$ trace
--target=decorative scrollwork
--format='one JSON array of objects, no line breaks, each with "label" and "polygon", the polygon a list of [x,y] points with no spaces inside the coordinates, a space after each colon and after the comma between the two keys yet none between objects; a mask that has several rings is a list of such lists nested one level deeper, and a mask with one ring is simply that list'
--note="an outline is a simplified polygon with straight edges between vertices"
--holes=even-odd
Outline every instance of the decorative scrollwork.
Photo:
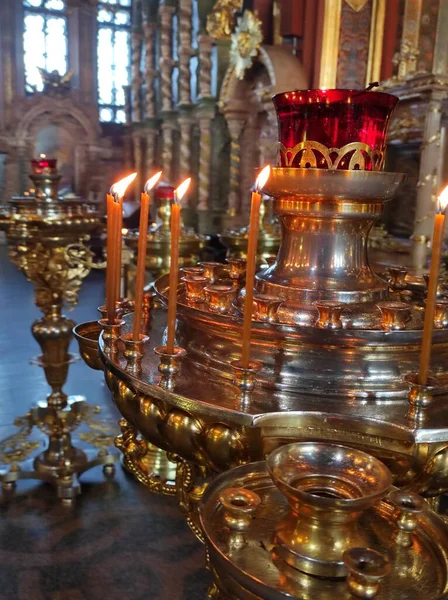
[{"label": "decorative scrollwork", "polygon": [[243,0],[217,0],[211,11],[207,17],[206,28],[208,34],[215,39],[228,39],[230,36],[234,28],[236,20],[236,12],[242,11]]},{"label": "decorative scrollwork", "polygon": [[234,66],[236,77],[243,80],[246,70],[252,66],[253,58],[257,56],[263,40],[262,27],[262,23],[253,12],[246,10],[238,20],[235,30],[231,37],[230,62]]},{"label": "decorative scrollwork", "polygon": [[14,421],[14,425],[19,428],[17,432],[0,441],[0,464],[9,465],[20,463],[28,457],[31,453],[39,448],[42,442],[38,441],[31,441],[27,439],[31,433],[33,426],[31,415],[29,414],[18,418]]},{"label": "decorative scrollwork", "polygon": [[159,494],[171,496],[176,495],[176,487],[168,484],[162,479],[148,472],[143,462],[143,460],[148,451],[148,443],[139,437],[136,429],[124,419],[120,419],[119,423],[122,434],[115,438],[115,445],[123,454],[123,460],[125,468],[141,483],[147,487],[151,492]]},{"label": "decorative scrollwork", "polygon": [[374,150],[367,144],[360,142],[354,142],[347,144],[341,148],[328,148],[324,145],[316,141],[308,140],[299,143],[292,148],[287,148],[282,144],[280,144],[280,154],[282,159],[282,163],[287,167],[292,167],[299,155],[299,162],[298,166],[301,168],[326,168],[334,170],[340,168],[352,170],[356,169],[365,170],[369,165],[373,171],[381,170],[384,160],[384,153],[381,151]]}]

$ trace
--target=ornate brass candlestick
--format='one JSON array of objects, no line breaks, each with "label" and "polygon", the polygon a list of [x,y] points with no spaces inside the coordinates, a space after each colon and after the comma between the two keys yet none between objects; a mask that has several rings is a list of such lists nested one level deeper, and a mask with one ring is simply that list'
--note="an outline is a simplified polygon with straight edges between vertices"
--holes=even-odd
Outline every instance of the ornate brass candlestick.
[{"label": "ornate brass candlestick", "polygon": [[[70,398],[63,391],[69,366],[77,358],[68,352],[74,322],[62,314],[62,304],[76,305],[81,283],[93,267],[92,252],[85,244],[90,235],[101,223],[95,206],[78,198],[58,199],[57,186],[61,176],[54,172],[31,175],[36,191],[35,197],[19,197],[11,199],[7,235],[11,260],[35,286],[35,303],[44,315],[32,324],[32,333],[43,352],[34,362],[43,368],[52,393],[20,422],[27,422],[28,434],[35,426],[49,437],[49,446],[43,453],[36,457],[32,466],[18,467],[15,463],[18,449],[24,442],[23,431],[0,444],[2,452],[0,462],[12,463],[12,467],[0,477],[5,490],[14,490],[17,480],[27,478],[40,479],[55,484],[60,499],[65,503],[72,503],[80,490],[78,475],[97,465],[102,465],[106,475],[113,475],[115,458],[104,449],[108,441],[107,428],[92,417],[99,410],[89,406],[77,396]],[[72,446],[71,433],[83,423],[102,432],[96,443],[103,449],[93,455]],[[32,450],[35,445],[29,444],[25,452],[19,453],[21,459]]]}]

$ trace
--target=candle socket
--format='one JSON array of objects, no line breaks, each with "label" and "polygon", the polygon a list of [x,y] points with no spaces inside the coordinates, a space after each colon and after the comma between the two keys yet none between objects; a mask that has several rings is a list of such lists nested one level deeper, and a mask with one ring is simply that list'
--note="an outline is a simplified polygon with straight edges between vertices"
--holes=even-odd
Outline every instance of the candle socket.
[{"label": "candle socket", "polygon": [[118,351],[118,343],[120,336],[121,327],[125,324],[125,320],[118,320],[116,323],[112,324],[106,319],[100,319],[98,322],[101,326],[103,330],[102,334],[104,343],[104,351],[107,356],[111,356],[115,355]]},{"label": "candle socket", "polygon": [[144,356],[144,345],[149,339],[149,337],[139,333],[139,340],[134,340],[131,332],[120,336],[120,340],[125,344],[124,356],[127,361],[125,369],[128,372],[135,375],[140,373],[142,369],[141,363]]},{"label": "candle socket", "polygon": [[395,514],[398,530],[395,536],[395,541],[397,545],[404,547],[410,547],[412,544],[412,533],[417,529],[419,517],[423,509],[424,501],[422,497],[414,493],[401,490],[395,490],[388,496],[395,509]]},{"label": "candle socket", "polygon": [[411,307],[407,304],[403,302],[391,301],[378,302],[377,306],[381,313],[381,328],[385,330],[395,331],[400,330],[404,330],[411,317]]},{"label": "candle socket", "polygon": [[185,285],[185,290],[187,299],[196,302],[202,302],[205,298],[204,293],[204,289],[210,281],[208,278],[202,275],[188,275],[188,276],[181,278]]},{"label": "candle socket", "polygon": [[154,353],[160,358],[160,362],[158,366],[158,369],[161,374],[160,387],[168,391],[173,391],[175,387],[175,379],[180,369],[180,362],[185,357],[186,353],[185,349],[178,347],[174,347],[173,353],[168,353],[166,346],[155,347]]},{"label": "candle socket", "polygon": [[276,297],[265,294],[258,294],[253,297],[254,307],[254,315],[255,320],[263,322],[273,323],[277,322],[277,312],[279,307],[282,303],[282,300]]},{"label": "candle socket", "polygon": [[201,266],[198,266],[194,267],[183,267],[181,270],[184,276],[200,276],[204,275],[205,269]]},{"label": "candle socket", "polygon": [[345,565],[348,571],[347,584],[350,592],[352,596],[366,600],[374,598],[378,593],[382,579],[391,572],[391,567],[387,557],[370,548],[353,548],[344,552],[343,559]]},{"label": "candle socket", "polygon": [[235,289],[233,285],[221,284],[214,284],[208,285],[204,288],[205,297],[210,311],[215,313],[224,314],[228,312],[232,309],[232,304],[235,297]]},{"label": "candle socket", "polygon": [[406,268],[400,267],[391,267],[387,270],[390,276],[390,287],[394,290],[402,290],[406,288],[406,284],[405,281],[408,271]]},{"label": "candle socket", "polygon": [[217,274],[217,270],[223,267],[223,263],[213,262],[200,262],[199,264],[204,270],[202,274],[210,280],[210,284],[214,284],[218,278]]},{"label": "candle socket", "polygon": [[[438,283],[437,290],[437,299],[439,299],[443,300],[445,297],[446,291],[444,287],[441,283]],[[424,273],[423,278],[425,285],[426,292],[428,291],[429,279],[429,274],[425,274]]]},{"label": "candle socket", "polygon": [[238,287],[239,283],[244,277],[246,270],[247,263],[246,259],[240,258],[231,258],[226,260],[230,267],[229,276],[233,283],[234,287]]},{"label": "candle socket", "polygon": [[262,368],[262,364],[258,361],[250,361],[248,367],[243,367],[240,360],[230,362],[231,366],[234,371],[234,375],[233,384],[243,393],[249,393],[253,391],[257,382],[256,377],[258,371]]},{"label": "candle socket", "polygon": [[340,329],[343,325],[341,319],[341,315],[346,305],[344,302],[319,300],[313,303],[319,312],[319,316],[315,324],[316,328],[327,329]]},{"label": "candle socket", "polygon": [[231,531],[246,531],[250,526],[255,512],[260,504],[261,500],[257,493],[242,488],[227,488],[221,492],[219,499],[224,508],[224,520]]},{"label": "candle socket", "polygon": [[437,380],[431,377],[429,377],[426,385],[420,385],[418,382],[418,376],[413,374],[409,375],[406,375],[405,380],[409,386],[408,399],[409,403],[414,410],[420,411],[430,405],[433,399],[434,394],[434,390],[437,385]]},{"label": "candle socket", "polygon": [[[102,305],[97,308],[97,309],[100,314],[102,319],[106,319],[108,318],[107,307],[106,305]],[[123,315],[123,310],[119,302],[116,303],[116,308],[115,313],[116,319],[120,319]]]},{"label": "candle socket", "polygon": [[448,300],[437,300],[435,304],[434,321],[434,327],[438,329],[443,329],[448,327]]}]

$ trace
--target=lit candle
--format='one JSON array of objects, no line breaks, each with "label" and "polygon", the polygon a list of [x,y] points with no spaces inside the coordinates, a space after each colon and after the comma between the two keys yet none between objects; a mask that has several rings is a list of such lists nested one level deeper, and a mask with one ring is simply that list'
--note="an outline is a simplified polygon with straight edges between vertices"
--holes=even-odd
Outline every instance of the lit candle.
[{"label": "lit candle", "polygon": [[121,233],[122,211],[122,200],[125,192],[128,186],[136,177],[136,172],[118,182],[112,186],[107,197],[107,257],[106,280],[106,304],[108,319],[109,323],[115,323],[116,311],[116,303],[119,298],[117,280],[120,282],[121,276],[121,249],[122,237]]},{"label": "lit candle", "polygon": [[135,279],[135,307],[133,327],[133,341],[139,340],[142,317],[145,279],[146,255],[148,229],[150,198],[149,193],[159,180],[162,174],[162,170],[145,182],[144,191],[141,195],[141,202],[138,245],[137,264]]},{"label": "lit candle", "polygon": [[257,251],[261,195],[258,191],[266,184],[270,174],[270,167],[268,164],[260,173],[257,178],[255,186],[257,191],[252,192],[247,256],[246,277],[242,342],[242,368],[249,368],[250,356],[251,327],[253,304]]},{"label": "lit candle", "polygon": [[180,226],[181,207],[180,202],[185,194],[191,182],[191,178],[186,178],[175,191],[171,211],[171,242],[170,263],[169,286],[168,311],[167,336],[167,341],[166,348],[168,354],[174,354],[174,343],[175,337],[176,315],[178,276]]},{"label": "lit candle", "polygon": [[445,210],[448,203],[448,187],[447,185],[438,198],[438,202],[439,208],[435,218],[432,242],[432,252],[425,313],[422,346],[421,350],[418,380],[418,385],[426,385],[427,383],[430,365],[435,310],[442,249],[445,220]]}]

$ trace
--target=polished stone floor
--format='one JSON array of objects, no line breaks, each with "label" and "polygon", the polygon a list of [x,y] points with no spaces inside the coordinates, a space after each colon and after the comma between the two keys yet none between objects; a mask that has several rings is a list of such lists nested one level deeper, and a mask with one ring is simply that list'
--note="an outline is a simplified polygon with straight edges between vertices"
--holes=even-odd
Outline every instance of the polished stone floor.
[{"label": "polished stone floor", "polygon": [[[65,508],[58,503],[52,487],[35,481],[20,481],[14,499],[0,498],[0,600],[167,600],[204,600],[210,579],[204,567],[204,549],[195,539],[181,517],[174,499],[151,495],[118,467],[115,480],[105,481],[100,466],[82,476],[83,492],[73,510]],[[29,407],[46,396],[48,389],[41,368],[30,364],[30,359],[40,352],[30,332],[30,324],[40,315],[33,302],[33,286],[8,262],[6,246],[0,246],[0,291],[1,311],[0,334],[0,440],[14,432],[14,420],[28,411]],[[101,372],[89,370],[81,361],[71,365],[65,392],[86,395],[90,403],[101,405],[103,418],[113,430],[119,417],[113,406]],[[70,315],[76,322],[97,318],[96,307],[103,301],[103,273],[92,273],[84,284],[78,305]],[[43,447],[44,439],[38,435],[33,439]],[[86,444],[75,436],[77,445]]]}]

